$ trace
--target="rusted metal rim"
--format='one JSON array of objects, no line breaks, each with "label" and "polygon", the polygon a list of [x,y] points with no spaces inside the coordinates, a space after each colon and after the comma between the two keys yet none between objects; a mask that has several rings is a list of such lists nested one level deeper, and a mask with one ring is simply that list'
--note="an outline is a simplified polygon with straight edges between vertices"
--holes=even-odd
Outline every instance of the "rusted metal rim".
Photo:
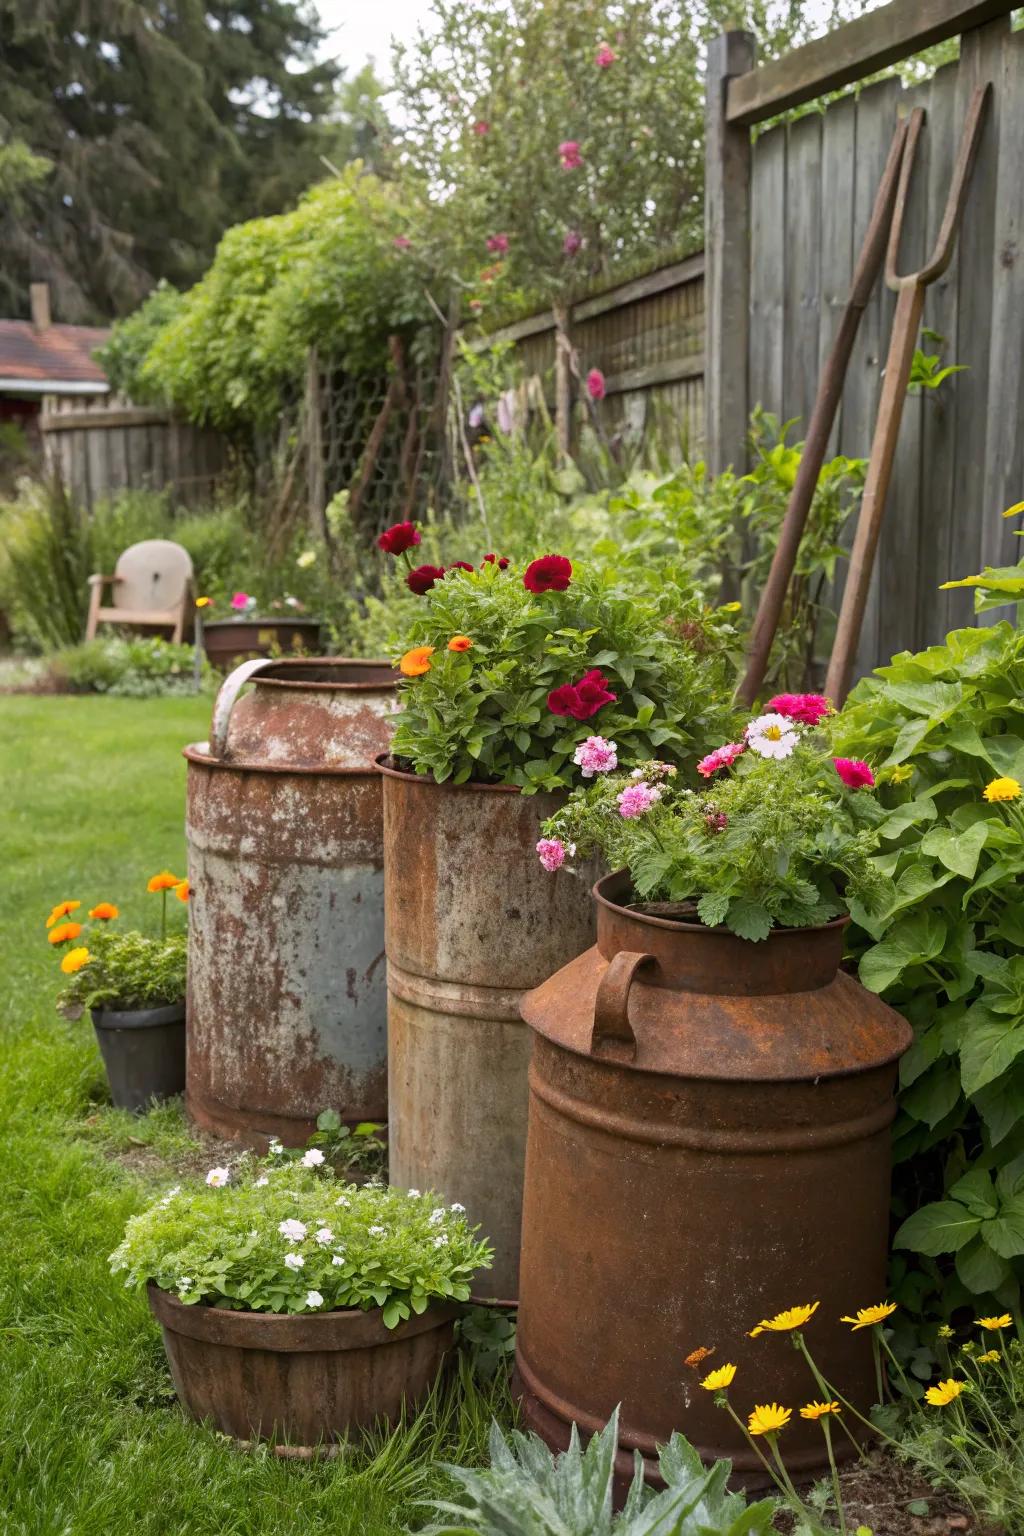
[{"label": "rusted metal rim", "polygon": [[392,1330],[384,1326],[381,1307],[368,1311],[352,1308],[304,1315],[245,1312],[196,1304],[186,1305],[151,1282],[146,1286],[150,1307],[157,1320],[172,1332],[209,1343],[284,1353],[313,1353],[318,1351],[360,1349],[402,1341],[437,1328],[461,1315],[461,1304],[434,1302],[420,1316],[415,1314]]},{"label": "rusted metal rim", "polygon": [[[371,659],[323,657],[296,657],[281,659],[270,664],[267,669],[252,679],[254,685],[281,688],[300,688],[304,691],[359,693],[397,687],[401,676],[386,658]],[[353,673],[370,672],[374,675],[362,677],[311,677],[306,674],[329,669],[332,673],[343,668],[351,669]]]},{"label": "rusted metal rim", "polygon": [[373,766],[335,766],[269,763],[216,757],[208,752],[208,742],[195,742],[182,747],[182,754],[189,762],[209,768],[286,776],[291,775],[301,776],[375,778]]},{"label": "rusted metal rim", "polygon": [[404,781],[450,791],[486,792],[512,794],[521,794],[521,786],[470,781],[455,786],[450,780],[439,783],[429,774],[420,775],[416,772],[391,766],[394,760],[390,753],[382,753],[375,760],[375,766],[382,775]]},{"label": "rusted metal rim", "polygon": [[[596,903],[612,913],[623,913],[633,921],[661,929],[693,935],[721,935],[728,930],[712,928],[700,922],[662,918],[644,913],[615,898],[627,893],[631,888],[628,870],[620,869],[601,877],[592,888],[592,894]],[[773,928],[768,935],[768,941],[785,936],[834,932],[847,927],[851,920],[848,914],[822,924],[798,928]]]}]

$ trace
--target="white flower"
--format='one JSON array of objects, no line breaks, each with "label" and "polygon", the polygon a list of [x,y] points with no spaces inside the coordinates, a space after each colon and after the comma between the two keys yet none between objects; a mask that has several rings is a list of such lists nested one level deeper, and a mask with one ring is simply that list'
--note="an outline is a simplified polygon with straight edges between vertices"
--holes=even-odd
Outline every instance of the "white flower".
[{"label": "white flower", "polygon": [[419,1189],[412,1188],[407,1191],[408,1198],[419,1198],[421,1193]]},{"label": "white flower", "polygon": [[206,1184],[211,1187],[218,1188],[225,1186],[229,1181],[230,1171],[228,1167],[214,1167],[207,1172],[206,1179]]},{"label": "white flower", "polygon": [[640,779],[645,777],[644,769],[640,768],[637,768],[631,771],[630,777],[633,779]]},{"label": "white flower", "polygon": [[254,1187],[259,1188],[267,1186],[269,1183],[268,1177],[264,1175],[258,1178],[255,1182]]},{"label": "white flower", "polygon": [[302,569],[306,569],[310,567],[315,563],[317,557],[315,549],[307,549],[300,554],[296,560],[296,565]]},{"label": "white flower", "polygon": [[385,1237],[387,1234],[385,1227],[379,1225],[369,1226],[368,1235],[375,1237]]},{"label": "white flower", "polygon": [[279,1156],[283,1151],[283,1145],[278,1138],[271,1138],[268,1145],[268,1154],[275,1156]]},{"label": "white flower", "polygon": [[324,1299],[321,1293],[314,1289],[308,1291],[305,1300],[305,1305],[314,1309],[323,1305]]},{"label": "white flower", "polygon": [[187,1290],[193,1283],[192,1278],[187,1276],[179,1278],[178,1285],[179,1290]]},{"label": "white flower", "polygon": [[444,1220],[447,1211],[442,1207],[434,1209],[431,1213],[429,1219],[430,1224],[435,1225]]},{"label": "white flower", "polygon": [[435,1248],[440,1248],[448,1245],[448,1238],[442,1234],[434,1239],[434,1244]]},{"label": "white flower", "polygon": [[778,713],[768,713],[755,718],[746,728],[747,741],[751,750],[765,758],[781,760],[791,755],[799,739],[791,719]]},{"label": "white flower", "polygon": [[305,1152],[301,1159],[300,1159],[302,1166],[309,1168],[321,1166],[325,1161],[325,1155],[322,1150],[315,1148],[311,1148]]},{"label": "white flower", "polygon": [[303,1255],[296,1253],[288,1253],[285,1257],[285,1266],[292,1270],[298,1270],[304,1267],[305,1259]]},{"label": "white flower", "polygon": [[314,1236],[317,1243],[323,1246],[329,1246],[333,1241],[333,1233],[329,1227],[323,1226],[315,1232]]},{"label": "white flower", "polygon": [[307,1236],[307,1226],[297,1219],[291,1218],[279,1222],[278,1232],[290,1242],[300,1242]]},{"label": "white flower", "polygon": [[337,1205],[346,1208],[350,1208],[350,1200],[344,1196],[339,1196],[334,1203]]},{"label": "white flower", "polygon": [[453,1212],[460,1213],[465,1213],[466,1207],[460,1203],[454,1202],[450,1208]]},{"label": "white flower", "polygon": [[345,1259],[343,1253],[335,1253],[332,1257],[332,1266],[340,1266],[345,1263]]}]

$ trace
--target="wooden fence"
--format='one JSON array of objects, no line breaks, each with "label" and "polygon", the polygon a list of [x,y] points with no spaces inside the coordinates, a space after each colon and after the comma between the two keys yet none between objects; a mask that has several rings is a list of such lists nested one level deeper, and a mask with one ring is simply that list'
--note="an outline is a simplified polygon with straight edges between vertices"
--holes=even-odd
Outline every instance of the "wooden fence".
[{"label": "wooden fence", "polygon": [[92,399],[46,396],[39,422],[46,468],[58,472],[72,499],[89,510],[122,490],[168,491],[177,505],[194,506],[209,499],[216,481],[227,465],[227,443],[220,434],[176,420],[165,410],[138,407],[117,395]]}]

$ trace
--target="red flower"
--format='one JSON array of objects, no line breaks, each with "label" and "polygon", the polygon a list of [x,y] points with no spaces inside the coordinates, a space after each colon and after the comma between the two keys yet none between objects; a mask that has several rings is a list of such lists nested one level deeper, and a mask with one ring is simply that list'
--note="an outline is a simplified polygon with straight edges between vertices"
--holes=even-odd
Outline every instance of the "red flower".
[{"label": "red flower", "polygon": [[473,125],[473,131],[476,136],[481,137],[485,136],[490,130],[490,123],[485,120],[477,120]]},{"label": "red flower", "polygon": [[571,582],[572,566],[568,558],[558,555],[549,555],[538,558],[529,564],[523,576],[523,583],[527,590],[536,593],[542,593],[550,590],[565,591]]},{"label": "red flower", "polygon": [[781,694],[772,698],[765,707],[766,711],[778,713],[806,725],[814,726],[832,712],[832,706],[826,697],[816,694],[807,693],[803,694]]},{"label": "red flower", "polygon": [[380,535],[377,541],[378,547],[386,553],[397,556],[421,542],[421,534],[412,521],[405,521],[391,526]]},{"label": "red flower", "polygon": [[869,765],[864,760],[854,760],[842,758],[834,758],[834,765],[838,775],[846,786],[852,789],[857,789],[863,787],[873,787],[875,783],[874,775]]},{"label": "red flower", "polygon": [[508,252],[509,248],[509,236],[505,233],[498,233],[486,238],[486,247],[489,252],[497,254],[504,254]]},{"label": "red flower", "polygon": [[406,583],[410,590],[419,595],[423,595],[432,588],[435,582],[443,578],[445,574],[445,568],[425,564],[410,571],[406,579]]},{"label": "red flower", "polygon": [[393,243],[394,249],[403,250],[407,250],[411,249],[412,242],[409,238],[403,235],[394,236]]},{"label": "red flower", "polygon": [[562,168],[566,170],[573,170],[581,167],[583,163],[579,141],[564,141],[558,145],[558,151]]},{"label": "red flower", "polygon": [[588,373],[586,383],[588,392],[592,400],[599,401],[605,397],[606,391],[605,378],[601,370],[594,368]]},{"label": "red flower", "polygon": [[462,570],[472,573],[474,572],[474,566],[463,561],[453,561],[448,569],[453,570],[455,569]]},{"label": "red flower", "polygon": [[600,670],[594,669],[589,672],[575,685],[567,684],[553,690],[548,694],[547,703],[549,710],[557,715],[571,717],[580,721],[588,720],[607,704],[616,701],[618,696],[608,690],[606,678]]},{"label": "red flower", "polygon": [[563,242],[563,253],[567,256],[574,256],[580,249],[583,244],[583,235],[577,230],[571,229],[566,232]]},{"label": "red flower", "polygon": [[483,564],[496,563],[500,570],[505,570],[510,564],[508,557],[499,557],[492,553],[486,553],[483,558]]},{"label": "red flower", "polygon": [[595,58],[595,64],[602,69],[606,69],[616,62],[618,57],[612,48],[604,41],[598,49]]}]

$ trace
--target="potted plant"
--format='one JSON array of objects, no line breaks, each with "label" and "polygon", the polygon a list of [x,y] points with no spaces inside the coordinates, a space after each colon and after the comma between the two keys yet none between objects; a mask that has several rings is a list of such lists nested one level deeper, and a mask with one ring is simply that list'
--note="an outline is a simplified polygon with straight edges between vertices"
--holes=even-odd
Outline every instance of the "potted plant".
[{"label": "potted plant", "polygon": [[477,1210],[496,1249],[491,1299],[514,1303],[516,1297],[529,1040],[518,1016],[521,995],[586,947],[593,932],[586,882],[567,870],[548,880],[532,860],[541,822],[595,766],[661,754],[693,763],[728,716],[724,653],[728,627],[693,595],[666,588],[659,599],[636,596],[609,573],[559,555],[545,555],[522,568],[493,554],[446,569],[414,563],[420,530],[405,522],[381,536],[387,554],[407,565],[407,583],[422,603],[401,646],[399,704],[390,758],[380,760],[384,781],[386,951],[388,956],[390,1168],[394,1182],[433,1187]]},{"label": "potted plant", "polygon": [[204,595],[196,600],[196,642],[201,644],[210,663],[221,671],[228,671],[245,660],[262,657],[318,654],[321,646],[322,621],[308,615],[306,604],[292,593],[262,599],[244,590],[238,589],[221,599]]},{"label": "potted plant", "polygon": [[262,1160],[246,1153],[233,1167],[211,1168],[203,1183],[173,1189],[130,1221],[110,1263],[130,1287],[146,1287],[152,1311],[160,1323],[175,1388],[187,1413],[240,1440],[272,1439],[279,1454],[302,1455],[384,1418],[391,1422],[428,1392],[453,1338],[453,1325],[474,1273],[489,1261],[490,1250],[459,1206],[447,1207],[430,1194],[392,1189],[376,1182],[360,1187],[336,1179],[320,1148],[312,1147],[297,1159],[275,1152]]},{"label": "potted plant", "polygon": [[113,925],[121,915],[116,905],[103,900],[88,910],[89,927],[77,917],[82,905],[78,900],[57,903],[47,920],[49,943],[64,951],[59,967],[68,980],[58,998],[58,1008],[66,1017],[76,1018],[89,1009],[115,1106],[139,1113],[152,1104],[185,1091],[185,1046],[187,934],[167,932],[167,894],[187,904],[189,883],[165,870],[149,880],[148,891],[162,895],[160,938],[149,937],[138,931],[118,931]]}]

